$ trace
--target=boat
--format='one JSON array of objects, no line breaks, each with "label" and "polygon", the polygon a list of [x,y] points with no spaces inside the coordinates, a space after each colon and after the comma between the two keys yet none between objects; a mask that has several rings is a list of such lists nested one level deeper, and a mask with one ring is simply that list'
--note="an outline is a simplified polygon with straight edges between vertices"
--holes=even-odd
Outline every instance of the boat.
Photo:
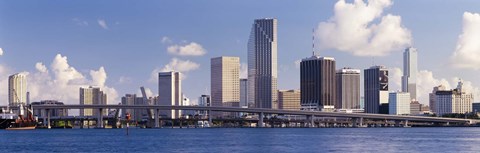
[{"label": "boat", "polygon": [[[33,113],[32,109],[26,106],[20,105],[19,106],[18,114],[12,113],[12,111],[8,109],[6,110],[2,110],[2,114],[0,116],[0,129],[15,130],[31,130],[36,128],[37,123],[36,119],[33,118]],[[26,112],[25,118],[24,115],[24,110],[28,110]]]}]

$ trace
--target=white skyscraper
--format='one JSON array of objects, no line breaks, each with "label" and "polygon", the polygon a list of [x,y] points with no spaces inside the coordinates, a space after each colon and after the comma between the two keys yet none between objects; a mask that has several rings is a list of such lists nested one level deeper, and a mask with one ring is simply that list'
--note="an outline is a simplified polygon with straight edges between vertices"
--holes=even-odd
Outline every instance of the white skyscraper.
[{"label": "white skyscraper", "polygon": [[[159,91],[158,105],[171,105],[180,106],[182,103],[181,77],[181,72],[176,72],[170,71],[172,72],[160,72],[158,76],[159,78],[158,82],[159,84],[158,93]],[[181,115],[179,110],[161,110],[160,115],[164,115],[169,118],[175,119],[180,117],[180,115]]]},{"label": "white skyscraper", "polygon": [[252,25],[248,46],[248,84],[249,82],[248,95],[249,103],[254,103],[256,108],[277,108],[277,37],[277,19],[266,18],[264,19],[256,19]]},{"label": "white skyscraper", "polygon": [[394,115],[406,115],[410,114],[410,101],[411,103],[410,94],[407,92],[392,92],[394,93],[389,93],[389,114]]},{"label": "white skyscraper", "polygon": [[[240,62],[239,57],[227,57],[223,56],[221,57],[211,58],[211,94],[212,106],[235,107],[239,107],[240,97],[240,80],[239,76],[240,68]],[[228,115],[233,115],[231,114],[225,114]]]},{"label": "white skyscraper", "polygon": [[27,92],[27,80],[25,75],[20,73],[17,73],[10,76],[9,75],[8,89],[8,93],[9,105],[12,106],[16,106],[20,104],[26,104],[27,98],[26,94]]},{"label": "white skyscraper", "polygon": [[[107,103],[107,95],[98,87],[93,87],[91,86],[87,88],[81,87],[79,91],[79,95],[80,105],[106,105]],[[80,116],[98,116],[99,114],[99,110],[97,109],[80,109]],[[104,109],[102,112],[103,115],[107,115],[107,109]]]},{"label": "white skyscraper", "polygon": [[406,49],[405,48],[405,52],[403,54],[403,73],[404,73],[402,77],[402,91],[405,92],[409,92],[410,94],[410,100],[417,99],[416,92],[417,63],[417,49],[415,48],[410,47]]}]

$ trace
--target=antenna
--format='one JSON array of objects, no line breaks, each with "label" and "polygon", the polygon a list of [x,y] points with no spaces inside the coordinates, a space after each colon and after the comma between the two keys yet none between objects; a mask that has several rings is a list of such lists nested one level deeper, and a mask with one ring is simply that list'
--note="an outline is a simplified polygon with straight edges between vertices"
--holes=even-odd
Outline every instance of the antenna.
[{"label": "antenna", "polygon": [[315,56],[315,30],[316,29],[312,28],[312,56]]}]

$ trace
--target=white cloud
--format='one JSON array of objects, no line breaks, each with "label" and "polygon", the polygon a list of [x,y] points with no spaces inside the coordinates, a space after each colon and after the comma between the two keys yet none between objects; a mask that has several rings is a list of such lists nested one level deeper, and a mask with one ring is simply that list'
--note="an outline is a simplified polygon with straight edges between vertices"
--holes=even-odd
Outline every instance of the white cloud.
[{"label": "white cloud", "polygon": [[121,76],[119,79],[118,83],[123,84],[128,84],[132,82],[132,78],[124,76]]},{"label": "white cloud", "polygon": [[302,60],[300,59],[295,61],[294,60],[295,68],[299,69],[300,68],[300,64]]},{"label": "white cloud", "polygon": [[35,66],[36,70],[42,73],[46,73],[48,70],[44,64],[40,62],[37,62]]},{"label": "white cloud", "polygon": [[0,56],[2,56],[4,52],[2,48],[0,48]]},{"label": "white cloud", "polygon": [[161,42],[165,44],[165,43],[169,43],[169,44],[173,42],[169,37],[165,36],[163,37],[162,38]]},{"label": "white cloud", "polygon": [[316,31],[317,40],[319,40],[321,49],[333,49],[350,53],[357,56],[384,56],[393,51],[399,51],[410,44],[412,40],[410,31],[401,25],[401,17],[389,14],[383,15],[383,10],[389,7],[394,3],[390,0],[370,0],[366,3],[362,0],[356,0],[352,3],[348,3],[344,0],[340,0],[335,4],[334,11],[334,16],[329,19],[328,21],[320,23]]},{"label": "white cloud", "polygon": [[88,26],[89,24],[87,21],[79,19],[80,18],[73,18],[72,21],[78,25],[81,26]]},{"label": "white cloud", "polygon": [[107,29],[108,31],[109,28],[105,20],[103,19],[98,19],[97,21],[99,25],[100,26],[104,29]]},{"label": "white cloud", "polygon": [[240,68],[240,78],[248,78],[248,65],[245,63],[241,63]]},{"label": "white cloud", "polygon": [[205,54],[206,52],[206,51],[200,44],[193,42],[190,43],[185,45],[177,45],[177,44],[169,46],[167,49],[168,53],[175,55],[186,56],[201,56]]},{"label": "white cloud", "polygon": [[149,80],[149,82],[156,82],[157,80],[157,76],[159,72],[166,72],[173,71],[182,72],[181,79],[185,79],[186,77],[185,73],[190,71],[198,69],[200,66],[200,65],[196,63],[189,60],[181,60],[176,58],[172,58],[170,62],[162,68],[157,68],[152,71],[151,76]]},{"label": "white cloud", "polygon": [[480,69],[479,65],[480,65],[480,50],[480,42],[479,44],[480,36],[480,14],[476,13],[464,12],[463,17],[463,31],[461,35],[459,35],[456,48],[451,59],[454,67],[461,68],[472,69],[476,70]]}]

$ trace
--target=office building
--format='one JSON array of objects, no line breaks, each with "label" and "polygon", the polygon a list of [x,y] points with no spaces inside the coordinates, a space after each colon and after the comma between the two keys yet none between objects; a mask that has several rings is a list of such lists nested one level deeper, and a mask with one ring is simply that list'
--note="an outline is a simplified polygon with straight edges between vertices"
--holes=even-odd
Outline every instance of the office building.
[{"label": "office building", "polygon": [[[211,99],[209,95],[201,95],[199,98],[198,102],[198,106],[206,107],[211,106]],[[206,117],[208,115],[208,111],[202,110],[198,110],[200,111],[197,111],[200,116]]]},{"label": "office building", "polygon": [[[93,87],[91,86],[87,88],[81,87],[79,91],[80,91],[80,96],[79,101],[80,99],[80,105],[106,105],[107,103],[107,95],[98,87]],[[97,117],[99,114],[99,110],[97,109],[80,109],[80,116],[93,116]],[[107,109],[102,110],[102,115],[108,115]]]},{"label": "office building", "polygon": [[249,103],[254,103],[256,108],[276,108],[277,104],[277,19],[264,18],[266,19],[256,19],[252,25],[248,46],[248,87],[248,98]]},{"label": "office building", "polygon": [[480,103],[476,102],[478,103],[472,103],[472,112],[477,113],[479,113],[480,111]]},{"label": "office building", "polygon": [[336,93],[337,97],[336,99],[337,101],[335,105],[335,109],[360,109],[360,70],[356,69],[348,68],[344,68],[339,70],[336,72],[336,87],[337,91]]},{"label": "office building", "polygon": [[388,104],[389,108],[389,114],[394,115],[409,115],[410,113],[410,105],[411,101],[410,97],[410,93],[406,92],[392,92],[394,93],[389,93],[389,100]]},{"label": "office building", "polygon": [[[169,71],[171,72],[160,72],[158,75],[159,78],[158,83],[159,87],[158,93],[159,91],[158,105],[160,105],[181,106],[182,102],[181,76],[180,72]],[[180,118],[181,114],[182,113],[178,110],[161,110],[160,112],[160,116],[163,117],[175,119]]]},{"label": "office building", "polygon": [[410,104],[410,115],[419,115],[422,111],[422,104],[421,104],[417,101],[412,101]]},{"label": "office building", "polygon": [[402,91],[405,92],[409,92],[411,97],[411,100],[415,100],[417,99],[416,94],[417,90],[416,86],[417,68],[417,49],[415,48],[410,47],[406,49],[405,50],[403,54],[403,66],[402,87]]},{"label": "office building", "polygon": [[[239,76],[240,68],[240,62],[239,57],[227,57],[223,56],[221,57],[211,58],[211,94],[212,106],[229,107],[239,107],[240,97],[240,80]],[[230,116],[234,115],[234,113],[224,113],[224,115]],[[218,114],[211,114],[214,115],[220,115]]]},{"label": "office building", "polygon": [[436,104],[435,99],[436,99],[435,95],[436,97],[436,92],[439,91],[446,91],[446,87],[442,85],[440,85],[435,87],[434,87],[431,94],[430,92],[429,95],[429,103],[430,111],[434,113],[435,113],[437,108],[436,109]]},{"label": "office building", "polygon": [[[65,103],[54,100],[43,100],[39,102],[32,102],[31,104],[33,108],[33,112],[34,116],[41,118],[47,117],[47,112],[44,110],[46,109],[35,109],[37,105],[38,106],[46,106],[44,105],[50,106],[61,105],[65,105],[63,104]],[[61,117],[68,116],[68,109],[50,109],[50,117]]]},{"label": "office building", "polygon": [[[136,102],[137,98],[135,94],[126,94],[125,96],[121,98],[121,104],[123,105],[127,105],[131,106],[135,105],[135,100]],[[121,117],[124,118],[125,118],[126,114],[129,113],[132,119],[136,119],[138,117],[136,116],[135,115],[135,110],[133,109],[122,109],[121,113]]]},{"label": "office building", "polygon": [[27,95],[26,97],[27,89],[27,82],[26,75],[25,75],[21,73],[17,73],[12,75],[8,77],[8,94],[9,106],[17,106],[21,104],[25,105],[27,100]]},{"label": "office building", "polygon": [[366,113],[372,113],[376,114],[380,113],[384,114],[388,114],[387,111],[389,110],[388,103],[389,94],[388,91],[388,69],[383,66],[373,66],[370,68],[364,70],[364,107]]},{"label": "office building", "polygon": [[244,108],[248,108],[248,106],[253,106],[253,103],[250,104],[252,105],[249,105],[248,100],[248,79],[240,79],[240,107]]},{"label": "office building", "polygon": [[300,77],[301,105],[303,110],[334,111],[334,106],[336,102],[336,87],[335,74],[336,76],[335,62],[334,58],[328,57],[322,57],[313,55],[312,57],[303,59],[300,64],[300,70],[301,72]]},{"label": "office building", "polygon": [[436,112],[437,116],[441,116],[445,114],[456,113],[467,113],[472,112],[473,94],[463,88],[463,82],[459,81],[456,89],[440,91],[435,92],[435,102]]},{"label": "office building", "polygon": [[300,90],[279,90],[278,93],[279,109],[288,110],[299,110],[301,109],[300,100]]}]

